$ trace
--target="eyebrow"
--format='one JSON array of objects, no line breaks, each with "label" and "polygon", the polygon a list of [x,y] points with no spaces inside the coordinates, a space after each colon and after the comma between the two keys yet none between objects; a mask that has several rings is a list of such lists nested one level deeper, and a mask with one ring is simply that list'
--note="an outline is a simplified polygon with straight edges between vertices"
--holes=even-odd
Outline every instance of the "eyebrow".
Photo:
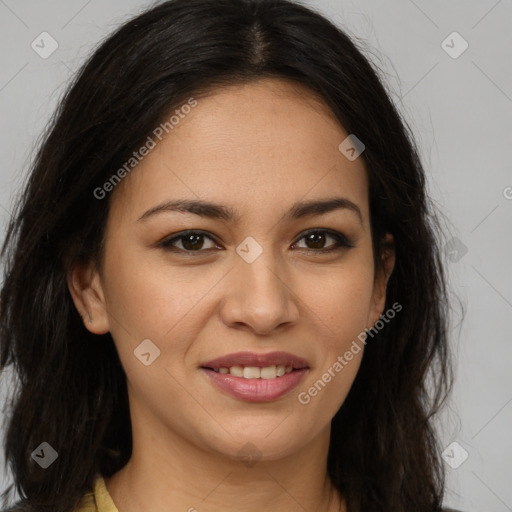
[{"label": "eyebrow", "polygon": [[[237,223],[241,219],[241,215],[239,211],[227,206],[203,200],[183,199],[166,201],[147,210],[137,221],[143,221],[154,215],[165,212],[176,212],[191,213],[196,215],[213,219],[218,219]],[[347,198],[339,197],[328,198],[328,199],[304,201],[300,201],[293,204],[289,211],[283,215],[280,221],[293,220],[311,216],[320,215],[337,210],[346,210],[354,212],[358,217],[361,224],[363,223],[361,210],[356,204]]]}]

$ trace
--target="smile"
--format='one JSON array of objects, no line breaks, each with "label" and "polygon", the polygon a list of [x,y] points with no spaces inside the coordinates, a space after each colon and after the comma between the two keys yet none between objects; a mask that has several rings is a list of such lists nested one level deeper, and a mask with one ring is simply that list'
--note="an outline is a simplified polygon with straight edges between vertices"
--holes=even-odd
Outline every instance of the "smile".
[{"label": "smile", "polygon": [[255,366],[233,366],[229,368],[225,367],[222,367],[217,370],[213,369],[215,371],[222,374],[229,374],[238,377],[242,377],[246,379],[272,379],[284,376],[285,374],[293,371],[293,367],[281,365],[274,365],[260,368]]},{"label": "smile", "polygon": [[250,402],[267,402],[275,400],[285,395],[295,388],[310,369],[307,361],[291,354],[283,352],[276,352],[265,354],[260,354],[248,352],[242,352],[221,357],[203,364],[200,368],[214,385],[222,391],[237,399]]}]

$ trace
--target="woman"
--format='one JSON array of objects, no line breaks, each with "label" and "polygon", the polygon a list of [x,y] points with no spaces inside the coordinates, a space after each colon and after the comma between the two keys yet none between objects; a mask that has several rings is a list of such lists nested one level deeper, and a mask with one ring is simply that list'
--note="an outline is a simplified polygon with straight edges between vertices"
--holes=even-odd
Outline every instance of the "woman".
[{"label": "woman", "polygon": [[79,73],[59,107],[38,154],[5,241],[6,271],[1,297],[1,368],[13,363],[21,381],[9,418],[4,450],[21,497],[17,510],[88,511],[361,511],[440,511],[445,476],[431,419],[446,397],[451,381],[447,332],[447,293],[439,249],[437,217],[425,193],[425,175],[412,137],[369,62],[343,32],[311,9],[283,0],[172,0],[151,9],[122,26],[99,47]]}]

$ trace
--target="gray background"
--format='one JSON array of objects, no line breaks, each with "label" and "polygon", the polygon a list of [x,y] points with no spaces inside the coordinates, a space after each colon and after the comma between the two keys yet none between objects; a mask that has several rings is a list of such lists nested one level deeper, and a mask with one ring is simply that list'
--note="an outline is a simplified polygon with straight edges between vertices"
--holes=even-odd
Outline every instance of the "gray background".
[{"label": "gray background", "polygon": [[[512,4],[510,0],[452,1],[403,0],[381,1],[309,0],[308,4],[319,9],[348,32],[366,41],[366,55],[383,69],[388,89],[415,134],[429,177],[429,190],[436,204],[451,220],[447,240],[456,237],[445,250],[451,286],[467,307],[464,322],[456,316],[452,331],[457,375],[453,395],[439,422],[446,454],[448,478],[446,504],[469,512],[512,511],[511,461],[512,377],[509,368],[512,358],[508,321],[512,312],[511,236],[512,204],[512,175],[509,154],[512,138]],[[0,99],[2,118],[0,129],[0,228],[3,234],[11,208],[34,151],[34,145],[71,76],[101,39],[124,21],[150,4],[143,0],[93,0],[0,0],[0,38],[1,42]],[[50,33],[60,46],[51,56],[43,60],[30,45],[44,31]],[[448,44],[457,53],[462,47],[460,38],[446,38],[456,30],[470,46],[455,59],[444,50]],[[13,481],[0,469],[0,491]],[[9,378],[5,378],[0,392],[5,396]]]}]

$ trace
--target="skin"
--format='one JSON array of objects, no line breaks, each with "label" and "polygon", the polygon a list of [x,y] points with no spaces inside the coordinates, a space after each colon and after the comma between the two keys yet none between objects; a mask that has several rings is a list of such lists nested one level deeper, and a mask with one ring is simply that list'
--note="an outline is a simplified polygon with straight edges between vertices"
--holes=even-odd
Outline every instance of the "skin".
[{"label": "skin", "polygon": [[[296,397],[319,379],[365,328],[371,328],[384,311],[386,286],[395,258],[392,244],[383,256],[384,270],[374,271],[368,200],[368,180],[362,156],[350,162],[337,148],[348,135],[325,105],[306,89],[281,80],[267,79],[247,84],[225,87],[202,99],[112,192],[102,265],[75,265],[68,275],[69,290],[88,330],[99,335],[110,331],[127,374],[133,437],[133,454],[128,464],[105,482],[119,512],[171,511],[323,511],[346,510],[344,501],[331,484],[326,469],[331,420],[343,402],[358,372],[363,349],[305,406]],[[206,361],[238,351],[269,352],[287,351],[307,359],[310,369],[297,388],[273,402],[250,403],[233,398],[212,385],[199,368]],[[180,212],[165,212],[137,221],[149,209],[169,199],[203,199],[236,208],[242,216],[237,223]],[[330,198],[334,196],[346,197],[360,208],[362,220],[349,208],[289,221],[279,220],[295,201]],[[204,237],[192,256],[183,255],[185,239],[175,241],[176,252],[157,246],[158,241],[187,229],[198,229],[211,233],[212,238]],[[335,247],[337,241],[326,233],[323,245],[309,242],[302,232],[311,228],[334,230],[352,239],[354,246],[322,255],[321,249]],[[250,235],[264,251],[252,264],[241,258],[235,249]],[[133,353],[143,339],[151,339],[161,354],[147,367]],[[240,460],[244,450],[254,451],[255,459],[251,464]]]}]

